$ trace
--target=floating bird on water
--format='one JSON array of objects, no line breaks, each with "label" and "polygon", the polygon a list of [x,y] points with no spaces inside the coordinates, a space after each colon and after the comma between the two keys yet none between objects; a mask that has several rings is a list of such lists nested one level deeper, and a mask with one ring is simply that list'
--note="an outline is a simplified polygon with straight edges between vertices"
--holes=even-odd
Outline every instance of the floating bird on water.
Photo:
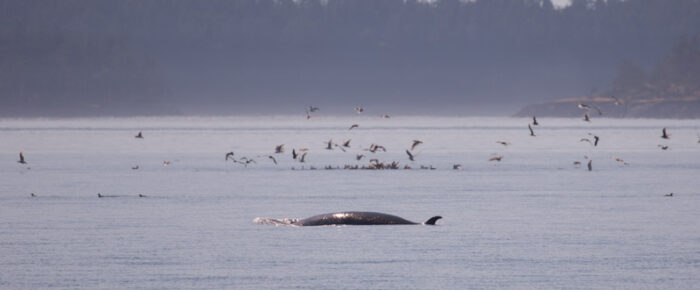
[{"label": "floating bird on water", "polygon": [[363,107],[355,107],[355,112],[356,110],[357,114],[361,114],[364,110]]},{"label": "floating bird on water", "polygon": [[139,169],[139,165],[137,165],[130,168],[133,170],[138,170]]},{"label": "floating bird on water", "polygon": [[589,171],[592,171],[592,160],[589,160],[589,161],[587,165]]},{"label": "floating bird on water", "polygon": [[274,162],[274,164],[278,165],[276,164],[278,164],[275,158],[271,155],[265,155]]},{"label": "floating bird on water", "polygon": [[164,161],[163,164],[164,167],[170,165],[171,161]]},{"label": "floating bird on water", "polygon": [[573,163],[574,167],[578,168],[579,167],[581,166],[581,162],[579,161],[574,161]]},{"label": "floating bird on water", "polygon": [[351,139],[348,139],[348,140],[344,142],[342,146],[348,148],[350,148],[350,145]]},{"label": "floating bird on water", "polygon": [[326,142],[328,143],[326,143],[327,145],[325,149],[330,150],[331,150],[334,148],[332,147],[333,145],[332,139],[328,139],[330,140]]},{"label": "floating bird on water", "polygon": [[629,165],[629,163],[625,162],[623,159],[619,158],[612,157],[610,158],[618,162],[623,164],[624,165]]},{"label": "floating bird on water", "polygon": [[408,155],[410,160],[412,161],[416,161],[414,160],[415,156],[408,150],[406,150],[407,155]]},{"label": "floating bird on water", "polygon": [[346,152],[346,151],[343,146],[342,146],[338,144],[334,144],[334,147],[336,147],[340,149],[341,151]]},{"label": "floating bird on water", "polygon": [[602,115],[602,111],[597,107],[595,106],[591,106],[581,103],[579,103],[578,106],[580,109],[584,109],[588,111],[589,111],[593,108],[597,111],[599,115]]},{"label": "floating bird on water", "polygon": [[658,144],[660,145],[657,146],[663,150],[665,150],[669,149],[669,146],[665,145]]},{"label": "floating bird on water", "polygon": [[307,156],[307,152],[304,152],[301,157],[299,161],[302,163],[306,162],[305,161],[305,157]]},{"label": "floating bird on water", "polygon": [[594,135],[593,134],[594,139],[594,143],[593,145],[597,147],[597,145],[600,139],[598,136]]},{"label": "floating bird on water", "polygon": [[673,197],[673,193],[668,193],[670,194],[666,194],[663,196],[669,197]]},{"label": "floating bird on water", "polygon": [[142,134],[142,131],[139,131],[137,135],[135,135],[135,138],[144,138]]},{"label": "floating bird on water", "polygon": [[230,157],[235,163],[235,159],[233,158],[234,154],[234,152],[230,152],[226,153],[225,157],[225,161],[229,160]]},{"label": "floating bird on water", "polygon": [[348,130],[352,130],[353,128],[357,128],[360,126],[357,124],[353,124],[353,126],[352,124]]},{"label": "floating bird on water", "polygon": [[412,151],[416,148],[415,147],[423,143],[422,141],[418,140],[413,140],[413,143],[411,147],[411,151]]},{"label": "floating bird on water", "polygon": [[26,162],[24,157],[23,152],[20,152],[19,154],[19,158],[20,158],[17,162],[21,164],[27,164],[27,162]]},{"label": "floating bird on water", "polygon": [[147,197],[147,195],[141,194],[137,195],[141,198],[143,198]]},{"label": "floating bird on water", "polygon": [[506,146],[510,145],[510,143],[506,141],[497,141],[495,142],[504,146]]},{"label": "floating bird on water", "polygon": [[462,165],[460,164],[454,164],[453,166],[453,170],[458,170],[462,169]]},{"label": "floating bird on water", "polygon": [[384,114],[380,116],[381,118],[386,119],[390,118],[390,116],[386,114]]},{"label": "floating bird on water", "polygon": [[32,198],[37,196],[33,193],[30,193],[30,197],[32,197]]},{"label": "floating bird on water", "polygon": [[357,154],[356,156],[356,160],[358,161],[362,159],[364,156],[363,154]]},{"label": "floating bird on water", "polygon": [[275,152],[276,154],[283,153],[284,151],[284,144],[280,144],[275,147]]},{"label": "floating bird on water", "polygon": [[532,124],[536,126],[539,125],[537,121],[536,116],[533,116],[533,123]]},{"label": "floating bird on water", "polygon": [[665,126],[662,130],[662,134],[661,138],[666,139],[670,139],[670,134],[667,134],[667,130],[666,132],[667,128]]},{"label": "floating bird on water", "polygon": [[530,132],[530,136],[534,136],[532,137],[536,136],[530,124],[528,124],[528,127]]},{"label": "floating bird on water", "polygon": [[495,157],[491,157],[491,158],[487,160],[489,161],[496,161],[500,162],[502,160],[503,156],[496,156]]}]

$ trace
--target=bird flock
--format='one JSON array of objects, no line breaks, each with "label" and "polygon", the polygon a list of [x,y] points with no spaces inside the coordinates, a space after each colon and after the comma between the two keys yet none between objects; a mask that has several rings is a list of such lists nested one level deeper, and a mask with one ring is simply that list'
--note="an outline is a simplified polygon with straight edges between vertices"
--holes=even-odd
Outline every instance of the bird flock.
[{"label": "bird flock", "polygon": [[[412,168],[432,170],[437,169],[432,165],[414,165],[420,154],[416,150],[424,141],[415,139],[407,143],[404,151],[408,160],[407,164],[401,166],[402,160],[396,160],[384,161],[380,160],[379,153],[383,153],[388,151],[385,146],[374,143],[365,148],[350,145],[353,139],[349,138],[337,144],[331,139],[323,142],[325,150],[339,150],[343,152],[353,149],[357,151],[354,155],[355,162],[342,165],[328,165],[322,168],[328,170],[334,169],[359,170],[377,170],[414,169]],[[291,170],[317,170],[314,166],[305,167],[310,152],[310,148],[292,148],[290,158],[299,163],[299,167],[292,165]],[[259,163],[253,157],[236,155],[234,151],[224,153],[224,161],[240,165],[246,168]],[[275,165],[279,165],[278,158],[283,158],[287,151],[284,144],[277,144],[270,154],[255,155],[255,158],[265,158]],[[580,103],[577,107],[585,111],[583,121],[591,122],[589,112],[594,111],[600,116],[603,112],[595,106]],[[588,133],[586,137],[580,138],[579,142],[585,142],[595,149],[602,139],[594,133]],[[533,127],[541,126],[535,115],[527,126],[531,137],[537,137]],[[311,119],[313,113],[320,111],[319,107],[309,106],[306,110],[306,118]],[[503,155],[494,154],[486,161],[499,163],[504,159]],[[671,135],[665,126],[661,131],[660,139],[669,140]],[[23,152],[20,152],[17,162],[24,165],[29,164]],[[593,160],[584,154],[588,171],[593,171]],[[611,157],[611,159],[623,166],[630,164],[619,157]],[[355,123],[350,125],[348,130],[361,130],[360,124]],[[500,140],[495,142],[505,147],[512,145],[509,141]],[[572,162],[575,168],[581,167],[584,162],[577,160]],[[353,108],[358,115],[366,110],[360,106]],[[459,164],[452,164],[452,170],[462,170],[463,166]],[[143,131],[139,131],[133,138],[144,139]],[[658,147],[663,150],[669,150],[669,145],[659,143]],[[98,198],[111,197],[118,197],[97,193]],[[166,159],[161,166],[169,166],[172,162]],[[139,170],[139,165],[131,166],[131,170]],[[613,96],[616,105],[623,103]],[[380,118],[389,118],[389,115],[380,115]],[[698,134],[697,144],[700,144],[700,134]],[[31,197],[36,197],[36,193],[31,193]],[[138,197],[148,197],[139,193]],[[360,163],[364,158],[367,163]]]}]

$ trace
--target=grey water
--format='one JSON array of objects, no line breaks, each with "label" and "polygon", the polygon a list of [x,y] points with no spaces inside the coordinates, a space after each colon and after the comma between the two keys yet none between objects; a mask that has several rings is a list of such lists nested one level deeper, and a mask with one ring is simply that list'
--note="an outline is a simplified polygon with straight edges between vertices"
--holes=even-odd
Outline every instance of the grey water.
[{"label": "grey water", "polygon": [[[296,116],[270,117],[190,117],[62,119],[0,119],[0,289],[170,289],[174,288],[241,289],[279,288],[408,289],[563,289],[621,288],[698,289],[700,277],[700,120],[622,120],[597,118],[588,123],[578,119],[540,119],[532,138],[524,118],[394,117],[388,120],[370,116],[305,118]],[[380,211],[421,223],[435,214],[444,217],[434,226],[276,226],[255,222],[261,219],[294,219],[338,211]],[[324,170],[324,166],[367,165],[370,158],[411,166],[411,170]],[[224,160],[228,151],[257,160],[247,166]],[[345,151],[325,149],[328,139],[339,144],[350,139],[352,146]],[[308,148],[306,164],[292,159],[291,149]],[[411,162],[405,152],[415,139],[425,142],[415,148],[416,161]],[[384,145],[388,152],[364,151],[372,144]],[[579,140],[600,136],[598,147]],[[667,127],[672,139],[661,139],[661,128]],[[274,154],[274,147],[284,143],[285,153]],[[27,164],[17,163],[19,152],[24,152]],[[504,156],[500,162],[487,160],[493,156]],[[419,166],[433,166],[436,170],[421,170]],[[145,138],[133,138],[141,130]],[[367,156],[357,162],[356,153]],[[265,154],[277,158],[277,166]],[[592,160],[592,171],[585,167]],[[348,131],[351,124],[361,125]]]}]

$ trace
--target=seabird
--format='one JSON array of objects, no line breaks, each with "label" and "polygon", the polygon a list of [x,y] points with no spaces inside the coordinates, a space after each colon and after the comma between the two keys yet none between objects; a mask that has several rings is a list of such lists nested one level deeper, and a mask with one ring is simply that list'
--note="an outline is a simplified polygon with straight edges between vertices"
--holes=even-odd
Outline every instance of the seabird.
[{"label": "seabird", "polygon": [[590,122],[590,119],[588,114],[586,113],[585,112],[583,120],[587,122]]},{"label": "seabird", "polygon": [[589,160],[589,161],[587,165],[589,171],[592,171],[592,160]]},{"label": "seabird", "polygon": [[506,141],[497,141],[496,143],[500,144],[504,146],[506,146],[510,145],[510,143]]},{"label": "seabird", "polygon": [[169,161],[164,161],[163,164],[164,167],[170,165],[171,162]]},{"label": "seabird", "polygon": [[662,130],[662,134],[661,138],[666,139],[670,139],[670,134],[667,134],[666,128],[665,126]]},{"label": "seabird", "polygon": [[530,136],[536,136],[530,124],[528,124],[528,127],[530,131]]},{"label": "seabird", "polygon": [[659,144],[659,145],[657,146],[663,150],[667,150],[669,147],[670,146],[664,145]]},{"label": "seabird", "polygon": [[357,154],[356,156],[356,160],[358,161],[362,159],[364,156],[363,154]]},{"label": "seabird", "polygon": [[573,165],[578,168],[581,164],[581,162],[579,161],[575,161],[574,160]]},{"label": "seabird", "polygon": [[536,119],[536,116],[533,116],[533,125],[537,126],[538,125],[539,125]]},{"label": "seabird", "polygon": [[348,140],[344,142],[342,146],[348,148],[350,148],[350,145],[351,139],[348,139]]},{"label": "seabird", "polygon": [[296,160],[298,155],[293,147],[292,156],[294,160]]},{"label": "seabird", "polygon": [[414,159],[414,155],[408,150],[406,150],[406,152],[409,157],[409,158],[411,161],[415,161]]},{"label": "seabird", "polygon": [[594,135],[593,136],[595,140],[594,139],[594,144],[593,144],[596,148],[599,141],[600,138],[598,136]]},{"label": "seabird", "polygon": [[580,109],[584,109],[588,111],[589,111],[593,108],[596,109],[600,116],[601,114],[602,116],[602,112],[598,107],[594,106],[590,106],[582,103],[579,103],[578,106]]},{"label": "seabird", "polygon": [[355,107],[355,112],[356,110],[357,114],[360,114],[365,110],[361,107]]},{"label": "seabird", "polygon": [[416,148],[415,147],[423,143],[422,141],[418,140],[413,140],[413,143],[411,147],[411,151],[412,151]]},{"label": "seabird", "polygon": [[32,197],[32,198],[37,196],[33,193],[30,193],[30,197]]},{"label": "seabird", "polygon": [[318,107],[310,106],[309,107],[309,111],[313,113],[314,112],[319,111],[319,108]]},{"label": "seabird", "polygon": [[284,144],[280,144],[275,147],[275,152],[276,154],[283,153],[284,151]]},{"label": "seabird", "polygon": [[147,195],[141,194],[137,195],[141,198],[143,198],[147,197]]},{"label": "seabird", "polygon": [[460,164],[454,164],[453,167],[454,170],[458,170],[462,169],[462,165]]},{"label": "seabird", "polygon": [[24,157],[23,152],[20,152],[19,154],[19,158],[20,158],[17,162],[21,164],[27,164],[27,162],[26,162]]},{"label": "seabird", "polygon": [[503,157],[504,156],[496,156],[495,157],[491,157],[491,158],[487,160],[489,161],[496,161],[500,162]]},{"label": "seabird", "polygon": [[139,131],[137,135],[136,134],[135,138],[143,138],[142,131]]},{"label": "seabird", "polygon": [[353,130],[351,129],[356,128],[360,126],[357,124],[353,124],[353,126],[352,124],[348,130]]},{"label": "seabird", "polygon": [[670,194],[666,194],[663,196],[669,197],[673,197],[673,193],[668,193]]},{"label": "seabird", "polygon": [[275,165],[276,164],[277,166],[277,162],[275,158],[271,155],[267,155],[267,157],[273,161]]},{"label": "seabird", "polygon": [[334,149],[332,148],[333,142],[332,144],[332,139],[329,139],[329,141],[327,141],[327,147],[325,149],[330,150]]},{"label": "seabird", "polygon": [[629,165],[629,163],[625,162],[623,159],[619,158],[612,157],[610,158],[618,162],[623,164],[624,165]]},{"label": "seabird", "polygon": [[303,153],[300,159],[300,162],[303,163],[305,162],[305,158],[307,154],[305,151],[304,155]]},{"label": "seabird", "polygon": [[138,170],[139,169],[139,165],[137,165],[130,168],[133,170]]},{"label": "seabird", "polygon": [[621,105],[622,103],[622,101],[617,98],[618,97],[612,96],[610,97],[614,100],[614,104],[617,106]]},{"label": "seabird", "polygon": [[334,144],[334,147],[338,147],[341,151],[345,152],[347,151],[343,148],[344,147],[338,144]]},{"label": "seabird", "polygon": [[384,114],[379,117],[386,119],[390,118],[390,116],[386,114]]},{"label": "seabird", "polygon": [[229,152],[227,153],[226,153],[225,157],[225,161],[227,161],[230,157],[235,163],[235,159],[233,158],[234,154],[234,152]]}]

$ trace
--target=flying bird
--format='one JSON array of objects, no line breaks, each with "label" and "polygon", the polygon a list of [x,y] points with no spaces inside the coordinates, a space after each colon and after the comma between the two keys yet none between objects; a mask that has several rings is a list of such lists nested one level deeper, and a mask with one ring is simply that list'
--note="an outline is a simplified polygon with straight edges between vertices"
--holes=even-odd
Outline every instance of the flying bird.
[{"label": "flying bird", "polygon": [[350,145],[351,139],[349,139],[343,143],[342,146],[348,148],[350,148]]},{"label": "flying bird", "polygon": [[229,152],[225,154],[225,161],[229,160],[230,157],[232,159],[234,160],[235,163],[235,159],[233,159],[233,156],[234,156],[234,152]]},{"label": "flying bird", "polygon": [[616,97],[615,96],[611,96],[611,97],[614,101],[614,103],[617,107],[618,106],[622,104],[622,101]]},{"label": "flying bird", "polygon": [[356,110],[357,114],[361,114],[364,110],[364,109],[365,108],[361,107],[357,106],[359,107],[355,107],[355,112]]},{"label": "flying bird", "polygon": [[578,106],[581,110],[582,109],[589,111],[593,108],[594,109],[598,112],[599,115],[602,115],[602,111],[597,107],[595,106],[591,106],[581,103],[579,103]]},{"label": "flying bird", "polygon": [[309,106],[309,111],[313,113],[314,112],[320,111],[319,110],[319,108],[317,108],[319,107]]},{"label": "flying bird", "polygon": [[596,148],[597,146],[597,145],[600,139],[598,136],[594,135],[593,134],[594,140],[594,144],[593,144]]},{"label": "flying bird", "polygon": [[280,144],[275,147],[275,153],[278,154],[283,153],[285,151],[284,148],[284,144]]},{"label": "flying bird", "polygon": [[298,155],[293,147],[292,156],[294,160],[296,160]]},{"label": "flying bird", "polygon": [[357,154],[356,156],[356,160],[359,161],[365,156],[362,154]]},{"label": "flying bird", "polygon": [[665,150],[669,149],[669,146],[665,145],[658,144],[660,145],[657,146],[663,150]]},{"label": "flying bird", "polygon": [[496,156],[495,157],[491,157],[491,158],[487,160],[489,161],[496,161],[500,162],[502,160],[503,156]]},{"label": "flying bird", "polygon": [[504,146],[506,146],[510,145],[510,143],[506,141],[497,141],[496,143],[500,144]]},{"label": "flying bird", "polygon": [[137,195],[141,198],[149,197],[147,195],[143,194],[141,194]]},{"label": "flying bird", "polygon": [[666,194],[663,196],[669,197],[673,197],[673,193],[668,193],[670,194]]},{"label": "flying bird", "polygon": [[537,126],[538,125],[539,125],[537,121],[536,116],[533,116],[533,125]]},{"label": "flying bird", "polygon": [[33,193],[30,193],[30,197],[32,197],[32,198],[37,196]]},{"label": "flying bird", "polygon": [[27,164],[27,162],[26,162],[24,157],[23,152],[20,152],[19,154],[19,158],[20,158],[17,162],[21,164]]},{"label": "flying bird", "polygon": [[360,126],[357,124],[353,124],[353,126],[352,124],[348,130],[352,130],[353,128],[357,128]]},{"label": "flying bird", "polygon": [[587,122],[590,122],[590,118],[587,112],[586,114],[585,112],[583,120]]},{"label": "flying bird", "polygon": [[386,114],[384,114],[380,116],[381,118],[386,119],[390,118],[390,116]]},{"label": "flying bird", "polygon": [[667,134],[666,128],[665,126],[662,130],[662,134],[661,138],[666,139],[670,139],[670,134]]},{"label": "flying bird", "polygon": [[138,170],[139,169],[139,165],[137,165],[130,168],[133,170]]},{"label": "flying bird", "polygon": [[415,147],[423,143],[422,141],[418,140],[413,140],[413,143],[411,147],[411,151],[412,151],[416,148]]},{"label": "flying bird", "polygon": [[273,161],[276,166],[278,164],[275,158],[271,155],[266,155],[267,157]]},{"label": "flying bird", "polygon": [[142,138],[140,139],[144,138],[142,134],[142,131],[139,131],[137,135],[135,135],[135,138]]},{"label": "flying bird", "polygon": [[330,150],[334,149],[333,148],[332,146],[333,144],[332,139],[329,139],[329,141],[327,141],[327,145],[325,149]]},{"label": "flying bird", "polygon": [[454,164],[453,166],[453,170],[458,170],[462,169],[462,165],[460,164]]},{"label": "flying bird", "polygon": [[171,161],[164,161],[163,164],[164,167],[170,165]]},{"label": "flying bird", "polygon": [[406,150],[406,152],[408,156],[411,161],[415,161],[414,158],[416,157],[408,150]]},{"label": "flying bird", "polygon": [[592,171],[592,160],[589,160],[589,161],[587,165],[589,171]]},{"label": "flying bird", "polygon": [[306,162],[305,161],[305,157],[307,156],[307,152],[304,152],[301,157],[299,161],[302,163]]},{"label": "flying bird", "polygon": [[532,137],[536,136],[530,124],[528,124],[528,127],[530,132],[530,136],[534,136]]}]

